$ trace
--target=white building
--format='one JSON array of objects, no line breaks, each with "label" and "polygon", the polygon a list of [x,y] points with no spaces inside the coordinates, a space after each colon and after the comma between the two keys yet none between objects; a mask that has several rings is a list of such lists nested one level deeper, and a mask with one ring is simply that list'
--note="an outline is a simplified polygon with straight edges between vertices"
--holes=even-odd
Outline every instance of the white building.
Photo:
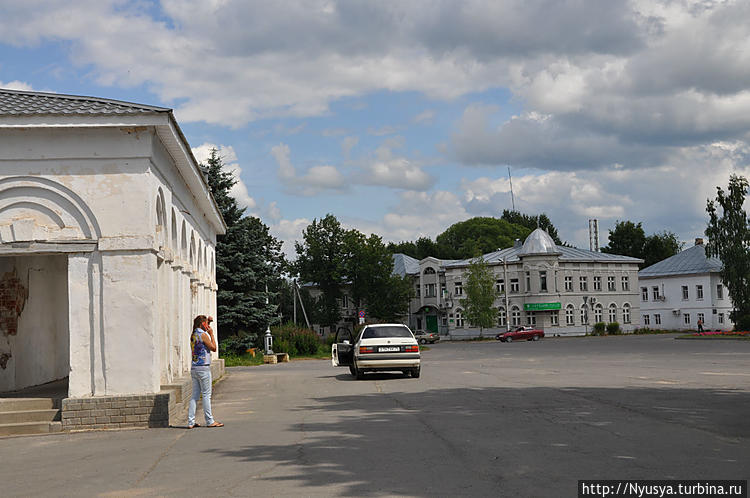
[{"label": "white building", "polygon": [[643,326],[658,329],[677,330],[688,329],[697,330],[698,319],[703,321],[704,330],[731,330],[734,326],[729,317],[733,304],[719,275],[722,265],[719,259],[706,257],[703,239],[697,238],[694,246],[660,262],[643,269],[639,273],[641,319]]},{"label": "white building", "polygon": [[[496,327],[483,332],[488,335],[517,325],[530,325],[544,328],[548,335],[584,335],[597,322],[618,322],[624,332],[629,332],[638,327],[640,320],[638,285],[638,265],[642,260],[629,257],[609,254],[556,245],[550,236],[543,229],[535,229],[522,244],[518,243],[513,247],[482,255],[495,275],[498,297],[495,302],[498,313]],[[464,294],[463,289],[470,260],[448,261],[429,258],[419,261],[404,255],[396,255],[395,272],[413,275],[416,297],[411,301],[409,323],[412,328],[425,328],[455,337],[472,337],[479,335],[479,329],[471,326],[466,319],[460,301]]]},{"label": "white building", "polygon": [[153,394],[190,371],[189,333],[195,314],[216,314],[215,254],[216,238],[226,228],[205,180],[170,109],[88,97],[0,90],[0,393],[68,377],[69,398]]}]

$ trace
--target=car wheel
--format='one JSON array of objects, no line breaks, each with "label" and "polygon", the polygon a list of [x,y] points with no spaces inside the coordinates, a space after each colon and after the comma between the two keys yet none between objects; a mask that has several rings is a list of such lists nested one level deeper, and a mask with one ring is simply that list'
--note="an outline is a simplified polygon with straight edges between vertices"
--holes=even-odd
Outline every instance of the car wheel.
[{"label": "car wheel", "polygon": [[357,381],[358,380],[362,380],[364,376],[364,375],[363,371],[358,368],[357,369],[356,363],[353,363],[353,367],[355,372],[354,375]]},{"label": "car wheel", "polygon": [[422,338],[419,340],[420,344],[426,344],[427,340],[423,338]]},{"label": "car wheel", "polygon": [[357,376],[357,372],[354,366],[355,365],[350,365],[349,368],[351,375],[355,377]]},{"label": "car wheel", "polygon": [[533,338],[534,341],[538,341],[540,338],[541,337],[537,335],[536,334]]},{"label": "car wheel", "polygon": [[416,367],[411,370],[411,376],[414,378],[418,378],[420,377],[420,373],[421,367]]},{"label": "car wheel", "polygon": [[509,343],[513,341],[514,340],[510,337],[506,337],[505,339],[506,340],[504,341]]}]

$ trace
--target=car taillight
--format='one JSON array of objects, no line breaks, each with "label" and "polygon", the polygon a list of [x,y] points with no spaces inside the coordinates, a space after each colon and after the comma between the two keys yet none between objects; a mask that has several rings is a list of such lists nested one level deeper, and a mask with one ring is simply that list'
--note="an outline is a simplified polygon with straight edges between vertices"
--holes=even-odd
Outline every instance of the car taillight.
[{"label": "car taillight", "polygon": [[419,352],[419,346],[417,345],[413,345],[411,346],[406,346],[404,350],[406,352]]},{"label": "car taillight", "polygon": [[367,353],[371,353],[375,352],[375,348],[372,346],[360,346],[359,348],[359,352],[360,354]]}]

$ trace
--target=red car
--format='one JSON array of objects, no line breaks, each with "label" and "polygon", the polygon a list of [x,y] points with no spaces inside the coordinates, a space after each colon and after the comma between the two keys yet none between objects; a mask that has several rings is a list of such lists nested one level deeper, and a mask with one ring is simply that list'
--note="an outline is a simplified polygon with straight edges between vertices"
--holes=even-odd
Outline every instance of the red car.
[{"label": "red car", "polygon": [[507,332],[497,334],[495,338],[503,342],[511,342],[514,340],[530,340],[536,341],[544,337],[544,331],[540,329],[536,329],[531,327],[519,327],[514,330]]}]

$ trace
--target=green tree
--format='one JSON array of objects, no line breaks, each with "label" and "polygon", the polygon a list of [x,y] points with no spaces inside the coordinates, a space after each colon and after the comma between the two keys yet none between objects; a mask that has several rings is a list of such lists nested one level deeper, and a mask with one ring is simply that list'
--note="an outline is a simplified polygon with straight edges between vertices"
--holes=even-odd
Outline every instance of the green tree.
[{"label": "green tree", "polygon": [[319,306],[320,312],[319,323],[324,326],[335,326],[341,318],[338,302],[342,294],[342,288],[345,283],[345,262],[344,241],[345,231],[334,215],[328,214],[323,218],[314,220],[303,232],[303,241],[294,243],[297,257],[294,267],[303,282],[315,284],[321,292]]},{"label": "green tree", "polygon": [[684,244],[680,241],[675,233],[668,231],[664,231],[660,233],[656,233],[646,237],[642,251],[644,262],[642,266],[647,267],[674,255],[681,251]]},{"label": "green tree", "polygon": [[216,256],[216,277],[218,286],[217,301],[217,310],[221,324],[219,329],[221,338],[243,331],[259,333],[274,319],[276,311],[275,294],[270,295],[270,304],[266,304],[266,284],[271,289],[278,287],[284,263],[280,242],[270,235],[268,227],[255,217],[243,217],[244,211],[229,193],[236,180],[231,172],[223,171],[223,162],[216,149],[212,149],[206,165],[202,165],[207,181],[227,226],[227,233],[217,237]]},{"label": "green tree", "polygon": [[484,329],[493,326],[497,313],[493,306],[496,295],[494,277],[489,267],[481,256],[476,256],[470,263],[465,279],[464,292],[466,297],[459,301],[464,310],[464,315],[471,325],[480,327],[480,338]]},{"label": "green tree", "polygon": [[718,257],[722,263],[720,275],[727,288],[733,304],[733,309],[730,316],[738,330],[750,330],[750,283],[748,279],[750,274],[750,232],[747,214],[743,207],[748,189],[748,180],[741,176],[731,174],[727,192],[717,186],[717,199],[707,201],[707,211],[710,219],[704,234],[710,239],[705,249],[709,256]]},{"label": "green tree", "polygon": [[537,216],[523,214],[517,211],[507,210],[507,209],[503,211],[501,219],[513,224],[523,226],[532,231],[537,228],[542,228],[549,234],[557,245],[563,245],[556,229],[547,215],[543,213]]},{"label": "green tree", "polygon": [[609,244],[600,250],[604,253],[615,254],[639,258],[643,259],[643,251],[646,240],[646,236],[641,222],[636,224],[631,221],[617,221],[613,230],[609,232]]},{"label": "green tree", "polygon": [[441,258],[450,259],[466,259],[474,257],[477,252],[488,253],[506,247],[511,247],[517,238],[523,240],[532,231],[524,226],[514,224],[505,220],[489,217],[475,217],[468,220],[456,223],[436,237],[436,241]]}]

